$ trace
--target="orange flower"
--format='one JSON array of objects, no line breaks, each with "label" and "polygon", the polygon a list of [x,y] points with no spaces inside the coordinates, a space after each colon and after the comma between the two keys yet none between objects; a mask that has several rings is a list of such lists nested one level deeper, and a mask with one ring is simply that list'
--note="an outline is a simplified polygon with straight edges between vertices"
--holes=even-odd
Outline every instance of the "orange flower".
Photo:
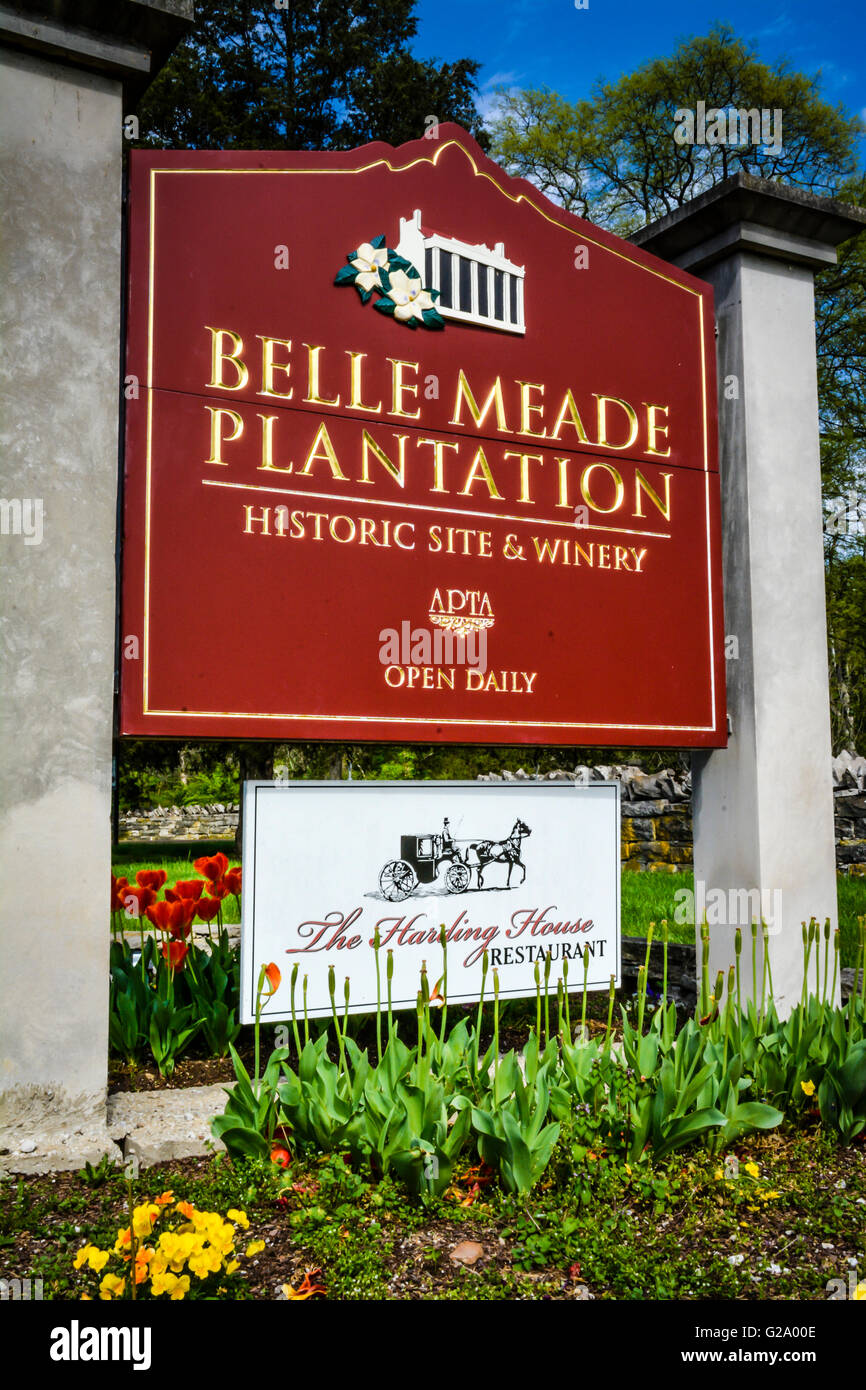
[{"label": "orange flower", "polygon": [[146,909],[147,918],[161,931],[168,932],[175,938],[185,937],[189,935],[197,904],[191,900],[180,899],[174,902],[157,902]]},{"label": "orange flower", "polygon": [[291,1158],[290,1154],[286,1148],[279,1146],[275,1146],[270,1153],[270,1161],[282,1168],[288,1167],[291,1162]]},{"label": "orange flower", "polygon": [[224,877],[224,881],[230,892],[235,896],[239,896],[241,892],[242,878],[242,870],[239,866],[227,871]]},{"label": "orange flower", "polygon": [[230,865],[225,853],[219,852],[215,855],[210,857],[206,856],[193,861],[196,871],[202,874],[212,882],[223,878]]},{"label": "orange flower", "polygon": [[125,892],[129,887],[128,881],[126,877],[116,878],[113,874],[111,877],[111,913],[124,910],[125,900]]},{"label": "orange flower", "polygon": [[277,990],[281,982],[281,973],[276,963],[271,962],[265,968],[265,976],[271,987],[266,997],[271,997]]},{"label": "orange flower", "polygon": [[129,917],[139,918],[145,913],[149,906],[155,903],[157,899],[156,891],[149,887],[137,887],[127,886],[122,893],[122,904],[125,912]]},{"label": "orange flower", "polygon": [[200,920],[206,923],[212,922],[217,916],[221,908],[221,900],[210,897],[206,897],[196,902],[195,906],[197,915]]},{"label": "orange flower", "polygon": [[199,900],[207,882],[201,879],[185,881],[179,881],[170,889],[166,889],[165,896],[167,900],[172,902],[182,899]]},{"label": "orange flower", "polygon": [[174,1194],[172,1190],[166,1190],[162,1195],[153,1198],[155,1205],[162,1207],[171,1204],[174,1199]]},{"label": "orange flower", "polygon": [[209,882],[208,887],[208,894],[220,901],[229,896],[230,891],[224,879],[220,879]]},{"label": "orange flower", "polygon": [[189,1220],[193,1218],[195,1211],[194,1205],[187,1201],[181,1201],[176,1204],[175,1210],[185,1217]]},{"label": "orange flower", "polygon": [[161,953],[171,969],[183,969],[185,960],[189,950],[188,944],[177,940],[172,940],[163,944],[161,948]]},{"label": "orange flower", "polygon": [[302,1300],[317,1296],[326,1296],[326,1289],[322,1284],[311,1282],[321,1276],[321,1270],[317,1268],[306,1271],[303,1281],[297,1290],[288,1284],[281,1286],[287,1300]]},{"label": "orange flower", "polygon": [[156,894],[162,888],[167,879],[167,872],[164,870],[139,870],[136,874],[136,882],[140,887],[151,888]]}]

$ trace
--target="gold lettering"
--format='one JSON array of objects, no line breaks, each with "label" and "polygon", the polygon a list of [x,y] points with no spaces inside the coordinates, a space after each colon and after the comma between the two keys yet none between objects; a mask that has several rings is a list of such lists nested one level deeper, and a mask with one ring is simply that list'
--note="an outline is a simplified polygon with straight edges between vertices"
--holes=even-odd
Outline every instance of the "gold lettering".
[{"label": "gold lettering", "polygon": [[[598,446],[621,450],[627,449],[634,443],[638,432],[638,421],[636,413],[630,405],[622,399],[593,393],[597,401],[598,435]],[[612,444],[607,436],[607,404],[616,404],[624,410],[629,421],[629,436],[623,444]]]},{"label": "gold lettering", "polygon": [[323,422],[319,427],[305,462],[299,471],[299,475],[309,476],[314,462],[321,461],[329,463],[333,478],[344,481],[348,481],[340,466],[325,423]]},{"label": "gold lettering", "polygon": [[308,392],[305,398],[306,403],[321,406],[331,406],[335,407],[340,405],[340,398],[339,394],[333,399],[323,397],[320,393],[320,377],[319,354],[324,350],[323,346],[304,343],[308,351]]},{"label": "gold lettering", "polygon": [[506,451],[503,456],[507,458],[516,458],[520,460],[520,471],[521,491],[518,501],[533,504],[533,500],[530,494],[530,475],[529,464],[531,460],[543,465],[543,459],[541,455],[537,455]]},{"label": "gold lettering", "polygon": [[273,461],[273,426],[278,417],[274,415],[263,415],[259,414],[258,417],[262,422],[262,460],[259,466],[259,470],[277,471],[283,473],[290,473],[294,470],[291,461],[286,468],[275,465]]},{"label": "gold lettering", "polygon": [[381,401],[375,406],[363,404],[362,369],[362,363],[367,356],[366,352],[346,351],[351,363],[351,397],[348,403],[349,407],[370,413],[379,413],[383,410]]},{"label": "gold lettering", "polygon": [[[230,330],[219,330],[206,326],[212,337],[212,366],[211,379],[207,384],[210,388],[234,391],[243,389],[249,381],[249,371],[241,359],[243,344],[241,337]],[[222,363],[231,362],[236,374],[236,382],[232,385],[224,382]],[[233,350],[229,353],[223,350],[223,339],[228,339]]]},{"label": "gold lettering", "polygon": [[290,362],[276,362],[274,358],[275,347],[283,347],[290,355],[292,347],[291,341],[257,335],[262,343],[262,377],[263,389],[257,392],[258,395],[277,399],[290,400],[293,396],[293,389],[290,385],[288,390],[281,392],[276,390],[274,384],[274,373],[278,371],[284,373],[288,380],[291,367]]},{"label": "gold lettering", "polygon": [[463,489],[460,495],[470,495],[472,487],[475,481],[482,480],[486,483],[490,497],[503,501],[502,495],[498,490],[482,447],[478,447]]},{"label": "gold lettering", "polygon": [[569,388],[564,398],[553,430],[550,437],[558,440],[560,431],[564,424],[569,424],[575,429],[580,442],[586,444],[590,442],[587,436],[571,390]]},{"label": "gold lettering", "polygon": [[[616,512],[622,504],[624,493],[623,481],[616,469],[606,463],[598,461],[591,464],[582,472],[580,485],[581,493],[587,505],[597,512],[606,513]],[[590,479],[595,469],[601,469],[613,479],[615,487],[615,501],[611,507],[603,507],[592,498],[590,491]]]},{"label": "gold lettering", "polygon": [[[223,443],[232,442],[240,438],[243,432],[243,419],[238,413],[231,409],[206,406],[211,416],[210,439],[210,456],[204,463],[217,465],[228,466],[225,460],[221,456],[221,447]],[[232,433],[224,435],[222,431],[222,417],[227,417],[232,423]]]},{"label": "gold lettering", "polygon": [[376,458],[398,483],[401,488],[405,486],[405,446],[408,435],[394,435],[398,442],[399,461],[396,465],[381,448],[365,429],[363,433],[362,446],[362,473],[361,482],[372,483],[369,473],[369,455],[371,451]]},{"label": "gold lettering", "polygon": [[389,413],[398,417],[413,419],[420,419],[420,408],[413,412],[403,409],[403,394],[407,392],[417,399],[418,383],[403,382],[403,369],[408,368],[417,373],[420,364],[389,358],[387,359],[392,365],[392,407]]},{"label": "gold lettering", "polygon": [[635,469],[635,510],[632,515],[636,517],[643,517],[644,513],[641,506],[641,491],[645,491],[649,499],[667,521],[671,520],[670,482],[673,475],[669,472],[661,475],[665,481],[665,498],[664,503],[643,475],[640,470]]},{"label": "gold lettering", "polygon": [[434,482],[429,491],[444,492],[450,491],[444,486],[444,448],[450,448],[456,451],[460,447],[456,442],[439,440],[431,438],[426,438],[416,441],[420,445],[431,445],[433,450],[433,460]]},{"label": "gold lettering", "polygon": [[544,408],[543,403],[532,403],[530,397],[530,392],[539,391],[544,394],[544,385],[529,382],[517,381],[516,383],[520,388],[520,394],[521,420],[519,433],[539,438],[545,438],[547,434],[546,427],[539,432],[532,428],[531,417],[535,414],[541,414]]},{"label": "gold lettering", "polygon": [[646,453],[661,457],[669,457],[671,452],[670,445],[664,450],[660,450],[655,447],[657,434],[667,437],[669,426],[656,423],[655,416],[657,411],[667,416],[669,408],[663,406],[644,403],[647,411],[647,442]]},{"label": "gold lettering", "polygon": [[483,407],[479,408],[462,368],[459,372],[454,412],[451,422],[454,425],[463,425],[461,418],[461,403],[465,400],[476,426],[480,427],[491,407],[495,403],[497,429],[502,432],[508,432],[501,382],[498,376],[485,401]]}]

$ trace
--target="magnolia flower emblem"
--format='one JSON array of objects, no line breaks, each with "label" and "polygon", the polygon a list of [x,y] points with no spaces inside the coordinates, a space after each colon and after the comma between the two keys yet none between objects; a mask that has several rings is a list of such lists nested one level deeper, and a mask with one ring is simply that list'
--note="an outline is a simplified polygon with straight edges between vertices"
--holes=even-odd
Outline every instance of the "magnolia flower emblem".
[{"label": "magnolia flower emblem", "polygon": [[376,294],[375,308],[412,328],[443,329],[445,322],[434,306],[439,292],[425,287],[415,266],[391,248],[386,247],[384,235],[364,243],[346,256],[347,264],[336,273],[335,284],[339,286],[354,285],[365,305]]}]

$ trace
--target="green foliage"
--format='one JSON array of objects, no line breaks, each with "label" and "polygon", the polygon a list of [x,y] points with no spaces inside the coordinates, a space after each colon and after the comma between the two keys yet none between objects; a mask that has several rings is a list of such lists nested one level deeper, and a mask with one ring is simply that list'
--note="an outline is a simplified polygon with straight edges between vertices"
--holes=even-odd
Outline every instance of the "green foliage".
[{"label": "green foliage", "polygon": [[379,0],[362,4],[352,0],[298,0],[278,9],[271,0],[212,0],[196,7],[197,23],[149,89],[139,108],[143,144],[160,147],[284,149],[341,149],[378,139],[397,144],[424,135],[426,115],[434,113],[440,121],[455,120],[484,136],[474,102],[479,64],[465,58],[449,64],[415,58],[408,48],[417,31],[414,0]]},{"label": "green foliage", "polygon": [[[589,99],[572,105],[550,91],[503,92],[500,113],[493,127],[493,154],[513,172],[528,178],[570,209],[623,234],[666,213],[738,171],[798,185],[818,194],[832,194],[855,170],[855,139],[861,128],[858,118],[821,100],[819,79],[791,72],[783,62],[772,67],[759,62],[756,47],[739,39],[728,25],[716,24],[708,34],[683,41],[669,58],[656,59],[613,83],[598,81]],[[708,109],[782,109],[784,142],[778,150],[748,143],[678,144],[673,137],[680,109],[696,109],[698,100]]]}]

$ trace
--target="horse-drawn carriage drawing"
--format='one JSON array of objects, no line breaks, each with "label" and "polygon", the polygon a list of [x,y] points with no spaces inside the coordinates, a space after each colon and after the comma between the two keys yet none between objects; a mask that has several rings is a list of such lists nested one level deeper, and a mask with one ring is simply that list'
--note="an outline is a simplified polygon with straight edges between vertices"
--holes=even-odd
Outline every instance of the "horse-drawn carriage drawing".
[{"label": "horse-drawn carriage drawing", "polygon": [[531,834],[530,828],[518,817],[509,836],[501,841],[474,839],[454,839],[446,817],[442,832],[417,835],[400,835],[400,859],[387,862],[379,874],[379,886],[384,897],[391,901],[399,901],[411,895],[419,884],[431,884],[436,882],[444,865],[448,865],[444,875],[445,890],[452,893],[466,892],[471,886],[474,872],[478,891],[484,887],[484,870],[491,863],[508,864],[506,888],[511,888],[511,873],[516,864],[522,871],[521,883],[525,880],[526,869],[520,857],[522,839]]}]

